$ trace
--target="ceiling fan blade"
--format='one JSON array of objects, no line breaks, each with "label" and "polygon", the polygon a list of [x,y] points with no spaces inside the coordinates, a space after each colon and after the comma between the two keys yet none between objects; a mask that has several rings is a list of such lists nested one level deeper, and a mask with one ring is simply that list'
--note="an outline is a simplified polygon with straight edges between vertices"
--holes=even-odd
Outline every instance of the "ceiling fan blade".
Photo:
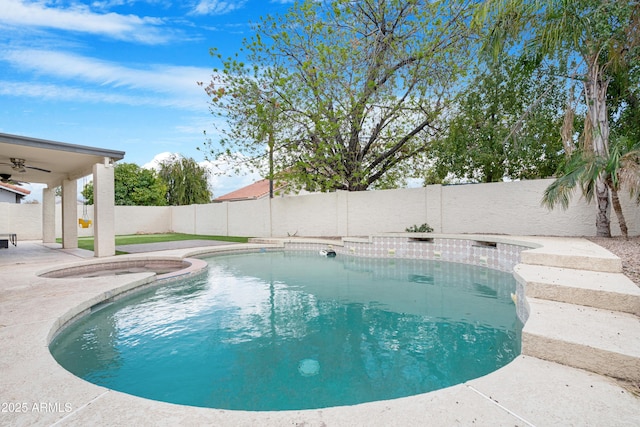
[{"label": "ceiling fan blade", "polygon": [[31,169],[41,171],[46,173],[50,173],[51,171],[46,169],[35,167],[26,165],[24,166],[28,169]]}]

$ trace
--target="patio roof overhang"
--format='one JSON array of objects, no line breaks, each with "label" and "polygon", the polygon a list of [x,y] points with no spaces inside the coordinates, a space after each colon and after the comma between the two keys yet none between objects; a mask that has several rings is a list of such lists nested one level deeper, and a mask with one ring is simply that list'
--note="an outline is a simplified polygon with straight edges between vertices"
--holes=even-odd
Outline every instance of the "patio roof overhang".
[{"label": "patio roof overhang", "polygon": [[[9,134],[0,133],[0,174],[10,174],[12,180],[24,182],[45,184],[50,188],[59,187],[64,180],[75,180],[91,174],[93,165],[98,163],[102,163],[106,160],[113,162],[123,159],[126,152],[121,151],[84,146]],[[16,168],[14,162],[10,159],[17,159],[24,160],[24,168]]]}]

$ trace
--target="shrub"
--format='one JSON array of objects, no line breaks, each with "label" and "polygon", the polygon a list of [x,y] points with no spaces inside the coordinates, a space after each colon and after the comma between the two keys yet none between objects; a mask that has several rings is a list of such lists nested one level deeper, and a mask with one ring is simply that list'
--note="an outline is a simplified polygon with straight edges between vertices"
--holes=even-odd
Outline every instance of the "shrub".
[{"label": "shrub", "polygon": [[426,223],[423,224],[419,226],[415,225],[414,225],[410,227],[406,228],[406,232],[415,232],[428,233],[433,232],[433,228],[431,227]]}]

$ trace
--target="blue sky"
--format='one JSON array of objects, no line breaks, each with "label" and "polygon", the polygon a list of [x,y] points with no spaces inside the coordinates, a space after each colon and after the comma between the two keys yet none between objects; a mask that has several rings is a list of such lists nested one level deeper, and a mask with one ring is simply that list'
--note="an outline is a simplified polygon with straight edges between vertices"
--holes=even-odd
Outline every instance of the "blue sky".
[{"label": "blue sky", "polygon": [[[209,48],[216,47],[224,57],[239,50],[243,38],[251,36],[251,22],[257,22],[262,15],[285,13],[294,0],[200,0],[175,2],[164,0],[98,0],[91,2],[56,0],[50,1],[0,0],[0,132],[125,151],[125,161],[145,166],[161,153],[179,153],[203,162],[204,155],[195,149],[205,141],[204,131],[212,132],[213,117],[209,112],[206,93],[196,82],[209,82],[213,68],[221,66],[209,54]],[[214,195],[219,196],[256,180],[256,175],[239,178],[213,178]]]}]

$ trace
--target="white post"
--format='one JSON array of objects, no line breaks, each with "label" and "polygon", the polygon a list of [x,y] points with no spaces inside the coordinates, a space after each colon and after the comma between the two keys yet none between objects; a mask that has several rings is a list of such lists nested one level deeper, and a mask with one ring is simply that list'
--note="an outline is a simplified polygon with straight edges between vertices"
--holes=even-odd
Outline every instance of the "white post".
[{"label": "white post", "polygon": [[94,164],[93,169],[94,209],[94,253],[95,257],[103,257],[115,255],[115,199],[114,170],[110,159],[105,159],[104,164]]},{"label": "white post", "polygon": [[62,184],[62,244],[64,249],[74,249],[78,247],[78,224],[77,201],[77,180],[64,180]]},{"label": "white post", "polygon": [[42,219],[43,243],[55,243],[55,188],[44,188],[43,191]]}]

